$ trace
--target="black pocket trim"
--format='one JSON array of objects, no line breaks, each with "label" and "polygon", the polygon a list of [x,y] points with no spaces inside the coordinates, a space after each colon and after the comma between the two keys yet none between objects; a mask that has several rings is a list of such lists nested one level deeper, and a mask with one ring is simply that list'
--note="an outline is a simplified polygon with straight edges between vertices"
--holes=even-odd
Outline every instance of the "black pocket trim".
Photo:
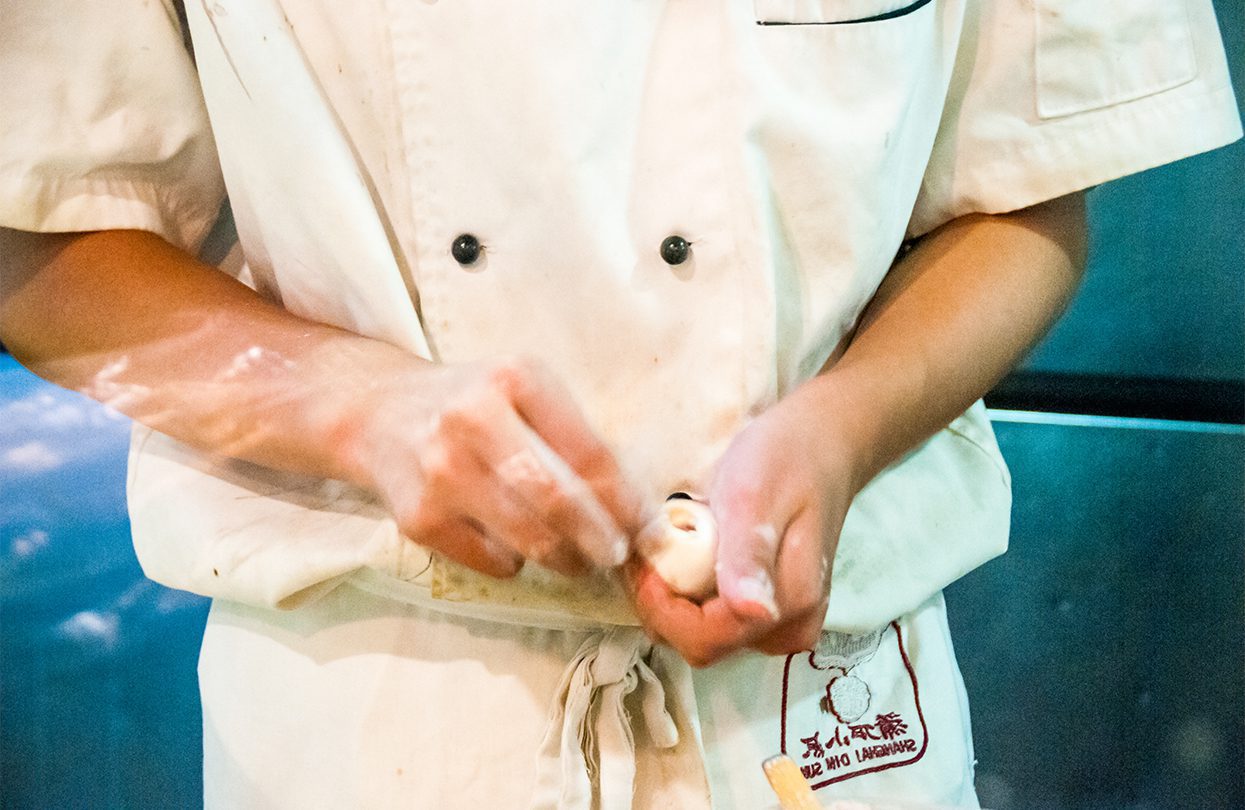
[{"label": "black pocket trim", "polygon": [[904,7],[880,14],[864,18],[850,20],[826,22],[801,22],[779,21],[766,21],[758,20],[756,24],[765,26],[842,25],[862,24],[888,20],[904,16],[912,13],[927,5],[932,0],[918,0]]}]

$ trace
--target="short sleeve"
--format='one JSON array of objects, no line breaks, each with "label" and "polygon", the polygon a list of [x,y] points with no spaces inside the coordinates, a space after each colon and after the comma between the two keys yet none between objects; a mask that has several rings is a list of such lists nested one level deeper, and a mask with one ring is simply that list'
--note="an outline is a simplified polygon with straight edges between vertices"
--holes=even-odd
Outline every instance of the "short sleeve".
[{"label": "short sleeve", "polygon": [[997,213],[1015,210],[1230,143],[1241,135],[1241,125],[1211,0],[969,0],[965,27],[940,128],[909,227],[910,235],[920,235],[955,217],[972,212]]},{"label": "short sleeve", "polygon": [[0,77],[0,226],[42,232],[127,228],[149,230],[190,251],[200,242],[214,222],[225,192],[194,64],[185,47],[175,11],[168,0],[17,0],[5,4],[0,17]]}]

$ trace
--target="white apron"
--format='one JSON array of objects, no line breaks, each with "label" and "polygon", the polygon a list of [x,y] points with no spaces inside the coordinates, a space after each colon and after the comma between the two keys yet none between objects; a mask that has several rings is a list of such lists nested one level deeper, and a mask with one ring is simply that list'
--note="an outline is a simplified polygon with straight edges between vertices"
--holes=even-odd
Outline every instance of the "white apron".
[{"label": "white apron", "polygon": [[638,628],[563,621],[557,629],[512,623],[499,614],[489,619],[470,618],[396,599],[392,584],[364,577],[296,610],[278,612],[216,600],[205,637],[199,673],[205,708],[205,781],[208,807],[334,808],[338,807],[517,808],[764,808],[776,803],[759,763],[780,751],[791,755],[826,802],[835,798],[973,808],[972,753],[966,701],[951,647],[941,597],[871,633],[852,636],[827,632],[815,652],[789,656],[740,655],[705,671],[692,671],[672,650],[652,645]]},{"label": "white apron", "polygon": [[[1231,141],[1241,132],[1209,2],[758,0],[754,2],[397,0],[191,0],[186,4],[198,67],[184,56],[172,8],[113,0],[89,4],[47,0],[2,17],[0,109],[29,113],[0,142],[0,223],[33,231],[139,226],[193,250],[227,185],[242,247],[227,268],[295,313],[393,343],[439,362],[465,362],[506,352],[537,355],[565,380],[589,419],[652,498],[696,485],[745,422],[837,357],[903,241],[964,213],[1010,211]],[[980,405],[876,478],[851,506],[835,562],[826,631],[817,651],[789,657],[739,656],[700,673],[645,641],[624,598],[609,577],[571,581],[529,565],[516,580],[499,584],[408,542],[369,497],[346,486],[211,460],[145,428],[136,430],[128,490],[137,552],[154,580],[216,597],[201,659],[209,806],[759,807],[770,803],[759,762],[783,750],[800,765],[819,794],[973,806],[968,719],[939,593],[943,586],[1005,548],[1010,498],[1006,471]],[[449,245],[467,232],[485,245],[478,263],[460,267]],[[670,267],[657,248],[671,234],[691,242],[691,259]]]}]

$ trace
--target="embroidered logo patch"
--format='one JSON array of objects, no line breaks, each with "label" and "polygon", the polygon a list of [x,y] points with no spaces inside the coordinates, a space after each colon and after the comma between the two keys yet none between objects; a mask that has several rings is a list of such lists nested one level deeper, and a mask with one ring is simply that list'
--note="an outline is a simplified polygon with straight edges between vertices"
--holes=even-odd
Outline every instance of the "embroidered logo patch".
[{"label": "embroidered logo patch", "polygon": [[920,705],[918,683],[904,644],[899,623],[862,635],[823,632],[816,651],[788,655],[784,666],[781,723],[781,750],[797,763],[814,790],[846,779],[915,763],[922,758],[928,746],[928,731]]}]

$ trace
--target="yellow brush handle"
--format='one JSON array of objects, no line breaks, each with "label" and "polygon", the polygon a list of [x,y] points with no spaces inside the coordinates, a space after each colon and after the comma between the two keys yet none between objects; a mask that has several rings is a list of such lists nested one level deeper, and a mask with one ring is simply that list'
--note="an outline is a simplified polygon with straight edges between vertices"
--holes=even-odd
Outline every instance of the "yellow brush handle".
[{"label": "yellow brush handle", "polygon": [[780,807],[784,810],[821,810],[821,806],[815,797],[811,788],[796,764],[787,755],[777,755],[764,761],[762,765],[765,774],[779,801]]}]

